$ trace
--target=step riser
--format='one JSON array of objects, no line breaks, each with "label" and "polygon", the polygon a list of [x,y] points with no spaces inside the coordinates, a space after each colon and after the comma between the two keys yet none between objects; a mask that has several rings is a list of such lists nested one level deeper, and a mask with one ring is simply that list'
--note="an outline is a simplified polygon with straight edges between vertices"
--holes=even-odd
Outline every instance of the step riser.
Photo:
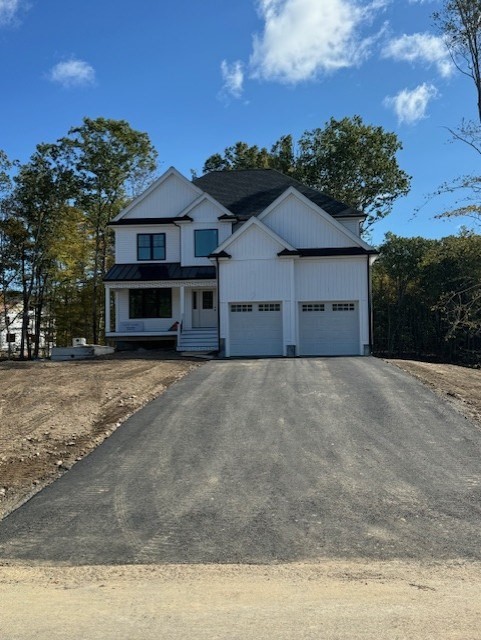
[{"label": "step riser", "polygon": [[214,351],[218,350],[218,333],[217,328],[196,328],[192,329],[184,330],[179,337],[177,347],[177,351]]}]

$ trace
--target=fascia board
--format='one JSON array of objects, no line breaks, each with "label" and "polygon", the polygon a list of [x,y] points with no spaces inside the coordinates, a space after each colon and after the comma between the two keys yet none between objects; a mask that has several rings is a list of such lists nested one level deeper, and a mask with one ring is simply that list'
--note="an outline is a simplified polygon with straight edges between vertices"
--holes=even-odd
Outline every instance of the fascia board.
[{"label": "fascia board", "polygon": [[114,222],[119,220],[126,216],[129,212],[155,190],[168,178],[173,175],[177,177],[187,184],[190,188],[200,195],[203,193],[202,191],[178,171],[175,167],[171,166],[144,191],[138,196],[126,207],[112,220]]},{"label": "fascia board", "polygon": [[257,219],[261,220],[266,217],[284,200],[292,195],[308,207],[315,213],[323,218],[323,220],[332,226],[347,237],[357,245],[362,247],[367,250],[371,250],[372,247],[345,227],[332,216],[326,212],[320,207],[314,203],[292,186],[287,189],[258,216]]}]

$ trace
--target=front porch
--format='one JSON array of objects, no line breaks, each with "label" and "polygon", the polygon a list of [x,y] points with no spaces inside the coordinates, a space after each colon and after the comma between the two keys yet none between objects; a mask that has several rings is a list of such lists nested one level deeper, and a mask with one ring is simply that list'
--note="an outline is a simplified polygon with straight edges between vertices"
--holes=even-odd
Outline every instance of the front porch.
[{"label": "front porch", "polygon": [[218,313],[216,280],[207,280],[150,282],[105,282],[105,338],[118,343],[130,343],[139,345],[143,342],[148,343],[174,340],[178,351],[214,351],[218,349]]}]

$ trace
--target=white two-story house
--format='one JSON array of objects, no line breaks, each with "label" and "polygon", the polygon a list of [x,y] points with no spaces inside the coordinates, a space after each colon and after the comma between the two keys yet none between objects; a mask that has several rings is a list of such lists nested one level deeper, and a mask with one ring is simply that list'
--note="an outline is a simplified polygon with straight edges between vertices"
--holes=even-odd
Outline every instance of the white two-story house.
[{"label": "white two-story house", "polygon": [[115,264],[106,275],[106,338],[123,344],[175,339],[178,350],[219,351],[222,356],[291,356],[364,355],[370,353],[371,340],[370,269],[377,252],[359,236],[363,214],[274,170],[253,170],[213,172],[191,181],[171,167],[111,222],[115,232]]}]

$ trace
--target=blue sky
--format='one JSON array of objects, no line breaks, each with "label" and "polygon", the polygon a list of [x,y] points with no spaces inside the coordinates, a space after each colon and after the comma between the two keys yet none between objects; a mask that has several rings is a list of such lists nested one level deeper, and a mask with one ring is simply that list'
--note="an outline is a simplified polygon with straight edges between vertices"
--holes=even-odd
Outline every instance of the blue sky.
[{"label": "blue sky", "polygon": [[463,118],[475,118],[475,86],[451,66],[444,44],[432,26],[431,13],[442,6],[441,0],[259,0],[139,0],[135,3],[125,0],[0,0],[1,100],[0,104],[1,128],[0,146],[10,157],[26,161],[38,143],[54,141],[86,116],[125,119],[135,128],[147,132],[158,151],[161,170],[173,165],[189,177],[191,169],[200,170],[206,158],[239,140],[268,147],[284,134],[291,133],[297,138],[304,130],[322,126],[331,117],[361,115],[365,122],[396,132],[404,145],[398,162],[413,178],[411,195],[398,201],[392,214],[376,226],[372,240],[380,242],[385,232],[436,237],[458,232],[460,221],[445,222],[432,219],[435,213],[450,205],[450,200],[427,198],[443,182],[461,174],[474,172],[478,158],[465,144],[452,144],[446,127],[456,127]]}]

